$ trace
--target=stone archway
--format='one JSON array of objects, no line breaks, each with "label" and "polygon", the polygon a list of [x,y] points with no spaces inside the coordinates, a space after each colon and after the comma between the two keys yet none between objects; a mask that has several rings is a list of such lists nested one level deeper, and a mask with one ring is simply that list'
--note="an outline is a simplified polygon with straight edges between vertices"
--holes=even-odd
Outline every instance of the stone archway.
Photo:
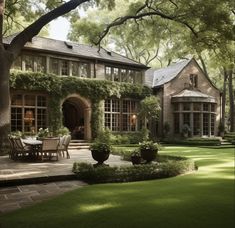
[{"label": "stone archway", "polygon": [[77,94],[72,94],[67,97],[62,101],[63,121],[63,125],[69,129],[72,135],[72,139],[83,140],[83,139],[87,140],[91,139],[91,128],[90,124],[91,114],[91,105],[89,101],[81,97]]}]

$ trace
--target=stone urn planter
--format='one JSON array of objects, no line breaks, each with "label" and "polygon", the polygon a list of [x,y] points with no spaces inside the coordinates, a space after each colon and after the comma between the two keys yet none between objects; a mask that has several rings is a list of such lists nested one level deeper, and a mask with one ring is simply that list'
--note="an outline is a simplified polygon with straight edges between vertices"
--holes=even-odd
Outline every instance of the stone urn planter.
[{"label": "stone urn planter", "polygon": [[151,141],[145,141],[140,144],[140,150],[141,158],[147,162],[145,163],[149,163],[154,160],[155,160],[157,155],[158,149],[157,144]]},{"label": "stone urn planter", "polygon": [[131,155],[131,160],[133,165],[136,165],[141,164],[141,157],[139,153],[140,152],[133,152]]},{"label": "stone urn planter", "polygon": [[99,165],[104,165],[104,161],[106,161],[109,157],[111,150],[111,146],[108,144],[99,142],[95,142],[97,143],[92,144],[90,148],[92,156],[92,157],[96,162],[97,160],[97,164],[94,165],[94,167],[101,166]]}]

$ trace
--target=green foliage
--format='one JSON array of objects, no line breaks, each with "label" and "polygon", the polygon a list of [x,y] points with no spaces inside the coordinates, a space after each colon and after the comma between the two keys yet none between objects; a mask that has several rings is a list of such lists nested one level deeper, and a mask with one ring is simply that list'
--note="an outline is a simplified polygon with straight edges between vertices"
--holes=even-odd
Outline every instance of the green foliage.
[{"label": "green foliage", "polygon": [[140,150],[154,150],[152,151],[158,150],[158,144],[153,142],[154,141],[144,141],[140,143],[139,146]]},{"label": "green foliage", "polygon": [[70,133],[69,129],[66,127],[62,127],[60,128],[56,131],[56,135],[59,136],[69,135]]},{"label": "green foliage", "polygon": [[176,144],[183,145],[189,145],[206,146],[213,146],[220,145],[221,143],[220,139],[216,138],[202,138],[192,137],[194,138],[181,139],[177,138],[171,139],[170,138],[166,139],[163,140],[164,143]]},{"label": "green foliage", "polygon": [[138,99],[142,99],[146,96],[148,96],[152,93],[150,89],[141,85],[135,85],[128,83],[117,83],[109,81],[104,80],[88,79],[80,79],[76,77],[69,77],[63,78],[50,74],[16,71],[11,71],[10,83],[10,87],[13,89],[25,90],[30,91],[36,91],[34,90],[45,92],[50,95],[49,104],[50,111],[49,116],[50,131],[55,132],[62,127],[62,119],[61,100],[65,98],[70,94],[75,93],[79,93],[83,97],[89,99],[91,102],[92,109],[91,120],[92,133],[94,138],[97,137],[97,133],[101,130],[102,122],[102,118],[103,114],[101,108],[101,101],[110,97],[114,96],[119,98],[122,97],[126,97]]},{"label": "green foliage", "polygon": [[149,119],[153,118],[154,119],[158,119],[160,112],[161,109],[158,97],[151,95],[153,96],[149,96],[142,100],[140,104],[140,110],[139,112],[140,116],[143,116]]},{"label": "green foliage", "polygon": [[78,179],[83,180],[89,183],[102,183],[121,182],[140,181],[160,178],[171,177],[188,172],[195,170],[195,165],[193,161],[187,159],[181,160],[169,160],[165,162],[157,164],[146,164],[131,166],[123,166],[117,167],[101,166],[94,168],[93,165],[84,163],[74,163],[73,167],[73,171],[77,176]]},{"label": "green foliage", "polygon": [[40,138],[48,137],[50,134],[50,132],[48,128],[45,129],[41,128],[38,130],[37,136]]}]

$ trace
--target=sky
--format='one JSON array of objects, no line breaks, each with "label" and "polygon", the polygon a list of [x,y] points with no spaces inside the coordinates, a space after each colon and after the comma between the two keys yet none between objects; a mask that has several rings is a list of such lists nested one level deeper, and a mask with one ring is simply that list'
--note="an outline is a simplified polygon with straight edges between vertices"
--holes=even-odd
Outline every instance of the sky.
[{"label": "sky", "polygon": [[69,31],[69,23],[65,18],[61,17],[57,19],[52,21],[50,24],[49,35],[49,37],[54,39],[66,41],[67,39],[67,35]]}]

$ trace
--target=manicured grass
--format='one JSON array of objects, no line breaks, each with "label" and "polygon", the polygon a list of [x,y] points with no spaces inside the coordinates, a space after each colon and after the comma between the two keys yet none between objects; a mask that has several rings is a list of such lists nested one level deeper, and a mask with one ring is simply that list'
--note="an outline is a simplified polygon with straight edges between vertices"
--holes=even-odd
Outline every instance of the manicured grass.
[{"label": "manicured grass", "polygon": [[181,155],[195,159],[199,167],[198,171],[193,173],[172,178],[150,181],[115,184],[92,185],[64,194],[64,195],[37,205],[10,213],[1,215],[0,220],[0,227],[25,227],[85,227],[89,228],[93,227],[97,228],[132,227],[183,228],[227,228],[234,227],[234,206],[235,202],[234,187],[234,148],[228,148],[218,147],[210,148],[167,146],[160,153],[164,154]]}]

